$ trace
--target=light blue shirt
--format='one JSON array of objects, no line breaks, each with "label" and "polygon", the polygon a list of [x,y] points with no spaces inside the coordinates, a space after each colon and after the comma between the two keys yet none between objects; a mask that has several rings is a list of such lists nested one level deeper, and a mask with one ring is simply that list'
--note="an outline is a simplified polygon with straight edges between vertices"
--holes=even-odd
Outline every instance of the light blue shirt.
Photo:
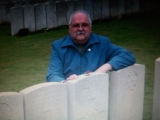
[{"label": "light blue shirt", "polygon": [[110,42],[109,38],[102,36],[97,35],[92,33],[87,43],[84,48],[83,52],[81,53],[79,52],[70,35],[67,36],[63,38],[52,43],[52,51],[50,59],[50,64],[48,70],[48,72],[46,78],[48,82],[60,82],[64,80],[68,77],[73,74],[75,74],[79,75],[84,73],[89,70],[89,71],[93,72],[101,66],[106,63],[108,63],[112,66],[114,70],[118,70],[134,64],[135,62],[135,58],[133,54],[129,51],[121,47],[115,45]]}]

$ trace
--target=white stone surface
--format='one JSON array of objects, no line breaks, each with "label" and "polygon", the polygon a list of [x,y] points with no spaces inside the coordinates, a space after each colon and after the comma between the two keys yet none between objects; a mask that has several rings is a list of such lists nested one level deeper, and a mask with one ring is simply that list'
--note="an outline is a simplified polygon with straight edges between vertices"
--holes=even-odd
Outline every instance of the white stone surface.
[{"label": "white stone surface", "polygon": [[48,2],[45,4],[46,8],[46,16],[47,28],[49,29],[57,27],[56,13],[56,7],[55,2]]},{"label": "white stone surface", "polygon": [[67,9],[67,14],[66,12],[67,16],[67,22],[69,22],[70,15],[75,11],[75,1],[69,0],[70,1],[66,1]]},{"label": "white stone surface", "polygon": [[24,28],[27,28],[31,31],[29,32],[34,32],[35,30],[35,15],[34,6],[32,5],[25,5],[24,7],[23,5],[24,19]]},{"label": "white stone surface", "polygon": [[154,96],[153,105],[153,109],[152,120],[160,120],[160,57],[156,59],[155,64],[155,72],[154,87]]},{"label": "white stone surface", "polygon": [[109,0],[102,0],[102,19],[110,18],[109,17],[110,13],[109,8]]},{"label": "white stone surface", "polygon": [[144,91],[145,71],[145,66],[143,65],[136,64],[134,65],[118,71],[111,72],[110,91],[110,97],[109,102],[110,100],[109,106],[110,110],[109,117],[110,115],[110,120],[142,120],[143,113],[143,109]]},{"label": "white stone surface", "polygon": [[140,8],[140,1],[138,0],[133,0],[133,12],[139,12]]},{"label": "white stone surface", "polygon": [[85,0],[84,3],[84,7],[85,11],[87,11],[90,16],[91,20],[93,20],[93,0]]},{"label": "white stone surface", "polygon": [[34,7],[35,9],[35,17],[36,25],[35,23],[36,27],[36,30],[41,30],[45,28],[46,28],[46,13],[45,4],[39,3],[37,5],[36,3]]},{"label": "white stone surface", "polygon": [[102,2],[101,2],[98,0],[93,0],[93,20],[97,20],[102,19]]},{"label": "white stone surface", "polygon": [[84,0],[76,0],[75,2],[76,10],[83,10],[84,8]]},{"label": "white stone surface", "polygon": [[83,75],[79,76],[78,80],[69,81],[67,84],[68,98],[68,120],[108,120],[108,98],[109,82],[109,78],[108,74],[92,73],[88,76]]},{"label": "white stone surface", "polygon": [[19,92],[24,95],[24,104],[25,116],[25,120],[67,120],[67,97],[66,84],[51,82],[53,83],[44,83],[33,86],[32,86],[21,91]]},{"label": "white stone surface", "polygon": [[125,13],[127,14],[131,14],[133,11],[133,0],[127,0],[125,3]]},{"label": "white stone surface", "polygon": [[5,4],[0,4],[0,24],[4,22],[5,22],[6,17],[7,13],[6,7]]},{"label": "white stone surface", "polygon": [[119,0],[118,3],[118,17],[120,17],[125,14],[125,0]]},{"label": "white stone surface", "polygon": [[23,8],[21,7],[14,7],[10,9],[11,11],[11,32],[12,36],[18,34],[19,30],[23,28],[24,28],[23,23]]},{"label": "white stone surface", "polygon": [[62,1],[57,1],[56,4],[56,14],[57,22],[57,26],[59,26],[68,25],[67,20],[67,7],[66,2]]},{"label": "white stone surface", "polygon": [[0,120],[24,120],[23,104],[23,98],[21,94],[14,92],[0,92]]},{"label": "white stone surface", "polygon": [[110,16],[112,17],[116,17],[118,14],[118,0],[109,0],[109,4]]}]

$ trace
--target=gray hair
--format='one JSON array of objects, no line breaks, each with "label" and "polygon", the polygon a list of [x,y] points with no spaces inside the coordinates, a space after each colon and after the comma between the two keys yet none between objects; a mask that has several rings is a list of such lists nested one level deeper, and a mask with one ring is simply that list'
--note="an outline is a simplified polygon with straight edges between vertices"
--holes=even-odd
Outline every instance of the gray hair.
[{"label": "gray hair", "polygon": [[74,12],[73,12],[70,17],[69,20],[68,24],[70,25],[72,20],[73,16],[78,13],[84,13],[86,16],[87,14],[87,16],[89,20],[90,24],[92,24],[92,22],[89,14],[84,10],[78,10]]}]

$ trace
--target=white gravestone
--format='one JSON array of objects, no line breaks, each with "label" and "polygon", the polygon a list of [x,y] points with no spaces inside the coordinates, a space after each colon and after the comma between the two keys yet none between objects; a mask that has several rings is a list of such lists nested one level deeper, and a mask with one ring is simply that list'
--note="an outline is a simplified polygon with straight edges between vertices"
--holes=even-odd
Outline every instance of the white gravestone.
[{"label": "white gravestone", "polygon": [[91,18],[92,21],[93,19],[93,0],[85,0],[84,5],[85,7],[85,11],[87,11]]},{"label": "white gravestone", "polygon": [[56,4],[56,13],[57,21],[57,25],[60,26],[67,25],[68,24],[67,21],[67,7],[66,2],[57,1]]},{"label": "white gravestone", "polygon": [[20,1],[13,1],[12,3],[15,8],[16,6],[19,7],[17,6],[21,7],[22,6],[22,2]]},{"label": "white gravestone", "polygon": [[69,20],[70,16],[75,10],[75,1],[69,0],[71,1],[66,1],[67,9],[67,23]]},{"label": "white gravestone", "polygon": [[6,18],[6,22],[10,22],[11,24],[11,10],[10,9],[14,6],[10,5],[10,2],[6,2],[5,4],[6,10],[6,15],[7,13]]},{"label": "white gravestone", "polygon": [[160,57],[156,59],[155,64],[155,72],[154,87],[154,92],[153,107],[152,120],[160,120]]},{"label": "white gravestone", "polygon": [[124,13],[125,15],[125,0],[119,0],[118,3],[118,16],[121,17]]},{"label": "white gravestone", "polygon": [[144,91],[145,73],[145,66],[143,65],[135,64],[135,65],[122,69],[118,71],[111,72],[110,91],[110,102],[109,106],[110,110],[109,117],[110,115],[110,120],[142,120],[143,113],[143,109]]},{"label": "white gravestone", "polygon": [[21,91],[20,92],[24,97],[24,104],[25,116],[25,120],[67,120],[67,95],[66,86],[65,84],[52,82],[53,83],[43,83],[36,85],[32,86]]},{"label": "white gravestone", "polygon": [[22,4],[27,5],[32,5],[32,1],[30,0],[26,0],[22,2],[24,3]]},{"label": "white gravestone", "polygon": [[97,20],[102,18],[102,3],[98,0],[93,0],[93,20]]},{"label": "white gravestone", "polygon": [[0,24],[4,22],[5,22],[6,16],[7,16],[7,12],[6,9],[5,4],[0,4]]},{"label": "white gravestone", "polygon": [[12,36],[18,34],[19,30],[23,28],[24,27],[23,24],[23,8],[21,7],[14,7],[10,9],[11,11],[11,32]]},{"label": "white gravestone", "polygon": [[118,0],[110,0],[112,1],[108,1],[110,2],[110,7],[109,5],[110,9],[110,16],[112,17],[116,17],[118,14]]},{"label": "white gravestone", "polygon": [[36,30],[41,30],[45,28],[46,28],[46,13],[45,4],[40,3],[36,4],[35,4],[34,8],[35,6],[35,15],[36,17],[35,16],[36,26]]},{"label": "white gravestone", "polygon": [[109,17],[109,0],[102,0],[102,19],[110,18]]},{"label": "white gravestone", "polygon": [[21,94],[14,92],[1,92],[0,95],[0,120],[24,120],[23,102],[23,98]]},{"label": "white gravestone", "polygon": [[140,0],[133,0],[133,12],[139,12],[140,6]]},{"label": "white gravestone", "polygon": [[125,9],[126,7],[126,14],[131,14],[133,11],[133,0],[128,0],[124,3],[126,3],[125,7],[126,5]]},{"label": "white gravestone", "polygon": [[48,2],[44,5],[46,5],[46,19],[47,25],[46,26],[48,27],[45,27],[49,29],[57,27],[56,13],[56,9],[55,2]]},{"label": "white gravestone", "polygon": [[35,17],[34,6],[32,5],[25,5],[24,7],[23,5],[24,15],[24,28],[27,28],[31,31],[29,32],[34,32],[35,30]]},{"label": "white gravestone", "polygon": [[108,100],[109,82],[109,75],[107,74],[102,74],[92,73],[88,76],[83,75],[79,76],[78,80],[69,81],[67,84],[68,98],[68,120],[108,120]]},{"label": "white gravestone", "polygon": [[76,10],[84,10],[84,0],[76,0],[75,2]]}]

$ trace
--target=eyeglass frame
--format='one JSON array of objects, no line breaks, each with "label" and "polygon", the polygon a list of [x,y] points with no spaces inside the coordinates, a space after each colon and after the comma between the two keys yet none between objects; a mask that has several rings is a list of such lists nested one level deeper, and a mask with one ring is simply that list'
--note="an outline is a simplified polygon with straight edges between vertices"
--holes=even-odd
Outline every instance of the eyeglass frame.
[{"label": "eyeglass frame", "polygon": [[81,27],[82,28],[86,28],[92,25],[90,24],[92,23],[83,23],[81,24],[76,23],[72,24],[69,24],[69,26],[73,27],[71,28],[79,29]]}]

